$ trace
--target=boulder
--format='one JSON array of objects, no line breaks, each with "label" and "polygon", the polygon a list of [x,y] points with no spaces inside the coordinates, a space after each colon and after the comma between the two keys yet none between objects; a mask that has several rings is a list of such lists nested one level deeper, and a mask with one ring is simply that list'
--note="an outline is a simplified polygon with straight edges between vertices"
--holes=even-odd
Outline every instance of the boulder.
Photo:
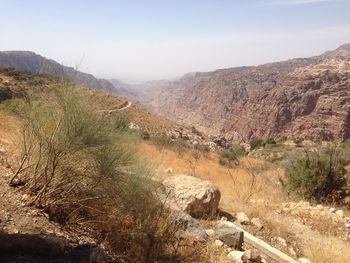
[{"label": "boulder", "polygon": [[237,230],[236,228],[227,226],[220,224],[219,224],[215,230],[215,238],[222,241],[224,244],[230,247],[237,249],[242,249],[244,235],[243,231]]},{"label": "boulder", "polygon": [[210,182],[195,177],[184,175],[176,175],[166,178],[163,182],[164,189],[166,196],[166,201],[171,208],[181,210],[196,218],[212,218],[217,214],[219,202],[221,197],[221,194],[218,188]]}]

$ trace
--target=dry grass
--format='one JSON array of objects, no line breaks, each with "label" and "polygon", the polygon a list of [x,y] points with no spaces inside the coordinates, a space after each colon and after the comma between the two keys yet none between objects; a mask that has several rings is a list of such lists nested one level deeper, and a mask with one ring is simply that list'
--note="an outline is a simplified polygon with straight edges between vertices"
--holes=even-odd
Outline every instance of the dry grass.
[{"label": "dry grass", "polygon": [[[173,169],[173,174],[186,174],[198,177],[212,182],[220,188],[223,198],[222,202],[224,210],[233,211],[237,210],[237,205],[242,204],[246,206],[249,202],[252,206],[252,210],[263,212],[261,208],[263,204],[268,206],[282,203],[281,192],[277,186],[262,176],[251,168],[255,166],[264,165],[263,161],[247,157],[241,159],[241,164],[237,167],[230,169],[219,164],[218,158],[218,154],[210,153],[205,159],[202,155],[199,159],[194,159],[189,153],[185,153],[180,157],[175,153],[166,149],[160,150],[155,146],[147,142],[142,142],[137,147],[140,155],[145,156],[152,160],[158,168],[160,176],[168,176],[169,174],[163,171],[170,167]],[[280,176],[278,171],[269,172],[268,176],[276,177]],[[260,209],[255,209],[258,205]]]},{"label": "dry grass", "polygon": [[350,244],[348,243],[346,244],[334,238],[328,238],[323,240],[316,240],[308,245],[310,246],[305,251],[307,256],[311,262],[316,263],[342,263],[349,262],[350,256]]}]

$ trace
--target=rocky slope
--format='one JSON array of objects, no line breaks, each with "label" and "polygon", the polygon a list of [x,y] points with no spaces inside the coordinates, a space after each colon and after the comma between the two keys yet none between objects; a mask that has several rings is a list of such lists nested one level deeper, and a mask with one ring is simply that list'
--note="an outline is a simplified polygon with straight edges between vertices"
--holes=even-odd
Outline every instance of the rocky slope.
[{"label": "rocky slope", "polygon": [[248,141],[253,138],[284,135],[296,137],[304,137],[312,139],[323,139],[328,140],[337,138],[344,139],[350,137],[349,92],[350,84],[349,74],[350,44],[346,44],[333,51],[327,52],[320,56],[297,59],[251,67],[243,67],[218,70],[213,72],[189,74],[176,81],[166,83],[154,97],[143,102],[161,114],[183,124],[193,125],[206,132],[225,135],[238,140]]},{"label": "rocky slope", "polygon": [[80,85],[92,88],[99,90],[103,90],[115,93],[122,94],[126,91],[123,89],[124,85],[120,85],[121,81],[116,88],[109,80],[95,78],[93,75],[81,72],[71,67],[66,67],[60,64],[55,61],[41,56],[33,52],[25,51],[4,51],[0,53],[0,64],[6,67],[10,67],[22,70],[38,73],[43,73],[54,76],[59,77],[67,78]]}]

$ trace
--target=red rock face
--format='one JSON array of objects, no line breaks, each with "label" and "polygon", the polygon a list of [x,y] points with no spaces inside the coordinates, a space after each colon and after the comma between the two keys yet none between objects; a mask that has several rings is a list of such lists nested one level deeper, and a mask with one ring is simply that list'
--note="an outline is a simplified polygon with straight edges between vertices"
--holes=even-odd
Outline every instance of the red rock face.
[{"label": "red rock face", "polygon": [[320,63],[310,66],[299,68],[293,72],[285,76],[285,78],[278,82],[274,88],[268,91],[261,91],[245,99],[243,103],[234,105],[225,122],[222,131],[224,134],[237,133],[246,141],[254,137],[258,138],[270,136],[277,136],[286,135],[289,137],[301,137],[311,139],[331,140],[336,139],[344,139],[350,136],[350,65],[349,61],[339,60],[327,60]]},{"label": "red rock face", "polygon": [[350,54],[350,45],[344,45],[338,49],[320,56],[306,59],[296,59],[254,67],[246,67],[220,70],[213,72],[192,74],[169,84],[152,103],[155,110],[171,119],[184,124],[195,126],[202,131],[213,134],[219,134],[239,140],[248,141],[254,138],[278,137],[284,135],[291,137],[299,137],[324,140],[343,139],[350,137]]}]

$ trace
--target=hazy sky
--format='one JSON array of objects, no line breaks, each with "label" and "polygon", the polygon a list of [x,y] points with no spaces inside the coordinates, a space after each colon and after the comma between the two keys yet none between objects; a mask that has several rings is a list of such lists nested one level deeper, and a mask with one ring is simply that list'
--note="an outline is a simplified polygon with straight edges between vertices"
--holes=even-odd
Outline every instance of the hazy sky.
[{"label": "hazy sky", "polygon": [[244,65],[251,65],[291,58],[316,55],[350,41],[350,0],[128,0],[0,0],[1,13],[0,18],[1,31],[0,42],[0,50],[30,50],[69,66],[79,66],[80,70],[88,72],[104,78],[118,78],[123,80],[137,82],[154,79],[174,78],[188,72],[205,71]]}]

